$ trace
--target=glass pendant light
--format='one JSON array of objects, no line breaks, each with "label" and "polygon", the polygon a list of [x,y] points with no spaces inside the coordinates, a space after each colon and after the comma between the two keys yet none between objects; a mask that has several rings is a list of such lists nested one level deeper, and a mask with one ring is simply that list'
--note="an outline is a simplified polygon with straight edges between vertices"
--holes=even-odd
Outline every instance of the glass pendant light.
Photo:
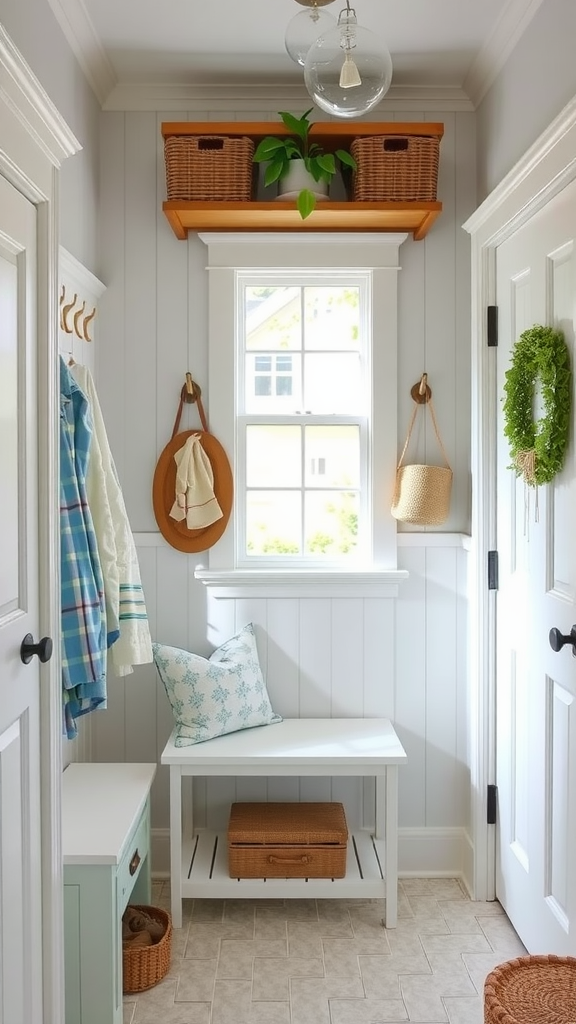
[{"label": "glass pendant light", "polygon": [[[296,14],[287,26],[285,36],[285,47],[291,59],[303,67],[305,63],[307,53],[311,46],[320,36],[336,27],[336,19],[328,12],[322,9],[321,0],[313,0],[308,4],[304,5],[308,8]],[[323,0],[324,4],[334,2],[334,0]]]},{"label": "glass pendant light", "polygon": [[304,77],[307,90],[317,105],[326,112],[338,117],[347,118],[358,117],[372,109],[382,98],[390,87],[392,76],[392,62],[389,51],[376,34],[358,25],[355,11],[346,0],[346,7],[340,13],[336,27],[317,38],[308,51],[304,66]]}]

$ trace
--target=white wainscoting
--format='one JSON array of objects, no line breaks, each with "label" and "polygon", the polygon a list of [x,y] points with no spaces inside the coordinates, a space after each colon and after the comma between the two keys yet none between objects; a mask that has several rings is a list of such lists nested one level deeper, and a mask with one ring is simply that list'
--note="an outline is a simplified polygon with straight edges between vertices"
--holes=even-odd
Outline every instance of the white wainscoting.
[{"label": "white wainscoting", "polygon": [[[285,717],[391,717],[408,754],[408,762],[399,773],[400,871],[413,874],[463,874],[469,807],[469,779],[467,745],[467,553],[460,535],[429,535],[415,535],[409,545],[404,538],[399,548],[399,567],[410,575],[398,585],[398,597],[221,597],[194,578],[195,559],[172,550],[158,534],[136,535],[143,581],[154,639],[206,655],[249,620],[256,625],[259,653],[273,707]],[[95,761],[158,761],[173,724],[169,703],[153,666],[142,666],[124,680],[110,676],[108,710],[92,715],[92,748]],[[369,829],[373,824],[373,784],[371,780],[254,778],[218,778],[195,781],[195,820],[209,828],[223,828],[232,800],[342,800],[352,827]],[[160,766],[152,793],[154,872],[168,871],[168,770]]]}]

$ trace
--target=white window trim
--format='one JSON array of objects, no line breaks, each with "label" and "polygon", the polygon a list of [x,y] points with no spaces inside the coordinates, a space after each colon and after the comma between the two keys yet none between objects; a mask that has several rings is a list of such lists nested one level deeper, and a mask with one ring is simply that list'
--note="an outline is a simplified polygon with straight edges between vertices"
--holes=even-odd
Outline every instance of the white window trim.
[{"label": "white window trim", "polygon": [[195,577],[207,587],[217,589],[219,598],[287,597],[326,598],[352,597],[391,598],[398,596],[398,584],[409,577],[406,570],[396,570],[366,572],[350,570],[317,570],[265,569],[248,570],[240,569],[228,571],[220,570],[213,571],[198,567],[195,571]]},{"label": "white window trim", "polygon": [[[374,572],[394,572],[396,568],[396,523],[389,511],[397,454],[397,282],[400,246],[408,235],[393,233],[312,233],[207,233],[198,235],[208,248],[209,402],[211,432],[218,437],[235,465],[235,387],[234,342],[237,301],[235,293],[236,270],[269,273],[271,269],[325,269],[370,271],[372,276],[372,324],[374,341],[372,355],[372,417],[373,433],[370,470],[373,486],[372,559],[369,565],[346,570],[302,570],[303,579],[321,581],[326,573],[334,583],[338,576],[350,582],[372,579]],[[209,551],[209,571],[233,575],[238,580],[247,570],[234,570],[234,526],[232,519],[223,536]],[[278,580],[294,580],[291,569],[274,570]],[[271,583],[270,575],[263,569],[250,571]]]},{"label": "white window trim", "polygon": [[[311,556],[249,556],[239,550],[240,539],[246,536],[245,506],[240,502],[236,508],[235,539],[236,552],[234,562],[238,569],[277,568],[332,569],[336,570],[347,567],[356,568],[360,565],[372,565],[372,508],[369,499],[372,487],[371,468],[364,455],[370,448],[370,431],[372,419],[372,394],[369,387],[372,376],[372,354],[369,339],[371,332],[372,284],[371,275],[367,271],[333,268],[319,270],[298,268],[275,268],[255,274],[244,268],[236,270],[238,326],[244,328],[242,321],[244,307],[242,291],[244,287],[262,283],[285,286],[289,280],[297,288],[346,285],[357,288],[360,297],[363,373],[363,395],[364,409],[361,414],[339,414],[329,417],[325,414],[308,414],[304,411],[296,418],[290,414],[283,420],[282,413],[274,413],[274,422],[278,424],[284,422],[301,427],[319,422],[334,426],[351,424],[359,428],[361,450],[359,491],[360,495],[359,513],[362,529],[354,559],[339,557],[321,557],[316,560]],[[266,413],[256,415],[243,412],[236,417],[237,458],[236,464],[238,475],[244,478],[246,471],[245,458],[246,450],[239,438],[239,433],[246,424],[268,419]],[[245,368],[239,363],[245,347],[245,337],[235,349],[237,380],[237,410],[244,406]]]}]

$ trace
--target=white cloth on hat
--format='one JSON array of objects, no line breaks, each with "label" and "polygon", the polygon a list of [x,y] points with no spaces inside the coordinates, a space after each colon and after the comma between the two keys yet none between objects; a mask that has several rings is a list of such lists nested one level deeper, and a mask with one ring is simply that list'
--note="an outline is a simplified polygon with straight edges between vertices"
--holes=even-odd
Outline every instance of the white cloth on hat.
[{"label": "white cloth on hat", "polygon": [[223,517],[223,513],[214,494],[214,481],[211,463],[202,445],[199,434],[192,434],[174,456],[176,464],[175,500],[169,515],[178,522],[186,520],[187,529],[198,529],[206,527]]}]

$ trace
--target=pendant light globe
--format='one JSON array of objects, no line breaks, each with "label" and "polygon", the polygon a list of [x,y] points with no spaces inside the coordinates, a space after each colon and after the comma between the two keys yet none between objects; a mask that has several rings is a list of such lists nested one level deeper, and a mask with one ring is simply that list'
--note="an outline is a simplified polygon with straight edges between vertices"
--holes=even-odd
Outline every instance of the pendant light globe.
[{"label": "pendant light globe", "polygon": [[307,90],[314,102],[323,110],[337,117],[346,118],[360,117],[378,104],[390,87],[392,76],[392,61],[389,51],[376,34],[358,25],[355,14],[348,4],[347,9],[341,11],[337,26],[320,36],[308,50],[304,66],[304,79]]},{"label": "pendant light globe", "polygon": [[319,36],[335,28],[337,23],[333,15],[317,6],[313,6],[296,14],[287,25],[285,36],[285,47],[288,54],[294,62],[303,67],[310,47],[315,43]]}]

